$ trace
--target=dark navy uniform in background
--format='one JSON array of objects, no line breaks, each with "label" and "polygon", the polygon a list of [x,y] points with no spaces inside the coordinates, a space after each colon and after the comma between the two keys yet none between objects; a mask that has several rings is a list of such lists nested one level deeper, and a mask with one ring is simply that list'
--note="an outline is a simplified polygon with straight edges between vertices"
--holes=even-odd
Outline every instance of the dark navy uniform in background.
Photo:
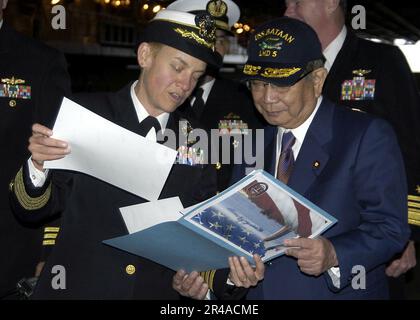
[{"label": "dark navy uniform in background", "polygon": [[420,202],[420,99],[417,86],[407,63],[399,48],[394,46],[376,43],[359,38],[349,30],[341,50],[338,54],[328,75],[322,93],[337,104],[344,105],[381,117],[390,122],[394,129],[403,155],[407,175],[408,191],[409,222],[412,226],[412,240],[420,241],[420,216],[417,210]]},{"label": "dark navy uniform in background", "polygon": [[70,92],[70,81],[64,56],[55,50],[18,33],[6,24],[2,24],[0,31],[0,148],[2,154],[0,178],[0,297],[4,296],[16,287],[17,281],[24,277],[30,277],[34,275],[36,265],[39,261],[42,247],[42,230],[40,225],[30,225],[18,222],[12,213],[9,205],[8,188],[10,182],[19,168],[30,156],[27,147],[28,139],[31,134],[31,125],[36,122],[50,126],[56,115],[63,96]]},{"label": "dark navy uniform in background", "polygon": [[[228,187],[232,171],[235,152],[241,142],[247,134],[255,135],[254,129],[258,129],[263,127],[263,120],[256,110],[254,106],[250,92],[245,86],[238,82],[220,77],[216,77],[203,109],[198,115],[191,106],[188,100],[180,107],[180,110],[197,119],[204,128],[209,131],[213,129],[218,131],[219,143],[219,156],[218,161],[214,164],[217,171],[217,186],[219,193]],[[230,163],[223,163],[222,158],[222,139],[227,136],[229,140],[229,153]]]},{"label": "dark navy uniform in background", "polygon": [[[186,101],[179,109],[198,120],[203,127],[209,131],[212,130],[217,133],[212,145],[219,152],[217,157],[214,149],[211,155],[211,160],[217,171],[217,191],[222,191],[228,187],[231,176],[235,154],[239,162],[243,162],[244,158],[242,143],[245,136],[255,137],[255,133],[252,129],[262,128],[265,122],[255,109],[250,92],[245,86],[237,82],[222,77],[218,69],[209,67],[206,75],[197,85],[195,92],[193,92],[191,101]],[[217,30],[215,51],[224,56],[229,52],[227,41],[234,36],[231,30],[234,23],[238,22],[240,15],[240,8],[234,1],[228,0],[223,1],[207,0],[176,0],[169,5],[168,9],[190,12],[208,12],[215,21]],[[223,139],[227,141],[225,147],[221,147]],[[196,102],[201,99],[201,103]]]}]

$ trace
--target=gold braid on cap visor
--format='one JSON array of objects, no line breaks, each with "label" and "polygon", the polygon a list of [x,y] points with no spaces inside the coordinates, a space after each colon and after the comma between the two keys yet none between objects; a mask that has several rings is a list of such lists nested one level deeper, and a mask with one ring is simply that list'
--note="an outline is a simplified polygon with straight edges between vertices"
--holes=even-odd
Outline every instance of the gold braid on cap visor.
[{"label": "gold braid on cap visor", "polygon": [[263,68],[260,66],[256,66],[248,64],[247,63],[244,67],[243,73],[249,75],[254,76],[259,74],[260,76],[268,78],[286,78],[292,75],[301,70],[301,68],[273,68],[267,67]]},{"label": "gold braid on cap visor", "polygon": [[193,31],[190,31],[185,29],[179,28],[175,28],[174,31],[180,34],[183,38],[187,38],[195,40],[198,43],[214,51],[215,49],[215,44],[207,41],[199,36]]}]

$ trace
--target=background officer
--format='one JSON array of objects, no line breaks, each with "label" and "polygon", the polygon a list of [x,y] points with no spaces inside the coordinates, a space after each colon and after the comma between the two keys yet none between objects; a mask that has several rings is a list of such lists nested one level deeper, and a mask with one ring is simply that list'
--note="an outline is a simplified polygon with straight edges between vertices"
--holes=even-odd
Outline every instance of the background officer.
[{"label": "background officer", "polygon": [[[32,277],[35,272],[35,268],[40,259],[42,238],[42,223],[35,225],[19,222],[12,213],[9,206],[8,193],[8,185],[21,165],[29,156],[27,148],[27,141],[31,134],[31,126],[33,122],[39,122],[46,125],[50,125],[55,117],[63,96],[70,92],[70,81],[64,56],[55,50],[16,32],[3,19],[3,11],[6,7],[8,0],[0,0],[0,138],[0,147],[4,156],[1,160],[0,187],[0,298],[11,298],[11,293],[15,290],[16,284],[22,277]],[[43,243],[53,244],[56,232],[48,232],[50,239]]]},{"label": "background officer", "polygon": [[[214,129],[218,131],[219,146],[222,146],[223,137],[227,136],[228,144],[220,148],[218,160],[215,165],[217,170],[217,185],[219,193],[229,185],[234,158],[235,150],[240,149],[239,144],[243,137],[254,129],[261,128],[264,120],[255,110],[249,91],[245,86],[237,82],[222,77],[216,68],[208,68],[206,75],[201,79],[190,99],[179,109],[196,118],[208,130]],[[194,13],[207,10],[216,21],[216,51],[224,57],[228,52],[229,48],[229,37],[233,37],[231,30],[232,25],[239,20],[240,14],[239,7],[231,0],[218,1],[214,0],[177,0],[169,5],[168,9]],[[230,161],[223,161],[222,156],[229,153]]]}]

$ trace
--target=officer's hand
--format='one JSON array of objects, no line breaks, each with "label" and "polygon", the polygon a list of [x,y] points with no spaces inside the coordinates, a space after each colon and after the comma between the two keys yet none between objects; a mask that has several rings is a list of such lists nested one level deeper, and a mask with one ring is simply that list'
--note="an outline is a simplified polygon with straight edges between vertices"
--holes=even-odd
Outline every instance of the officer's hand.
[{"label": "officer's hand", "polygon": [[286,254],[296,258],[301,271],[310,275],[318,276],[332,267],[337,266],[338,263],[335,250],[332,244],[327,238],[320,237],[316,239],[302,238],[288,239],[283,242],[286,247],[299,247],[297,248],[291,248],[287,249]]},{"label": "officer's hand", "polygon": [[48,128],[39,124],[34,124],[32,127],[32,135],[29,140],[29,144],[28,148],[31,153],[33,162],[36,168],[40,170],[43,170],[44,161],[49,160],[53,160],[60,159],[70,153],[70,148],[67,142],[51,138],[53,132]]},{"label": "officer's hand", "polygon": [[205,283],[203,278],[199,274],[198,272],[194,271],[189,274],[185,272],[185,271],[181,269],[174,275],[172,285],[173,289],[183,296],[184,296],[199,300],[203,300],[206,296],[209,289],[207,283]]},{"label": "officer's hand", "polygon": [[398,259],[393,260],[390,265],[386,268],[386,274],[387,276],[396,278],[405,273],[412,268],[416,266],[416,258],[414,242],[413,241],[409,241],[407,246],[403,252],[400,258]]},{"label": "officer's hand", "polygon": [[255,285],[264,278],[265,267],[259,255],[255,254],[254,257],[255,265],[255,269],[251,266],[245,257],[229,257],[229,262],[230,270],[229,279],[235,286],[248,288]]}]

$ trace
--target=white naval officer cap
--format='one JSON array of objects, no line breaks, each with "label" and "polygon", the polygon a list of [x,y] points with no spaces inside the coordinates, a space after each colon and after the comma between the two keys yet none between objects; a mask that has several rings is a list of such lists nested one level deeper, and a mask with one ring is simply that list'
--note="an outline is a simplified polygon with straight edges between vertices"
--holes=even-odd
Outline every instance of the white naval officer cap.
[{"label": "white naval officer cap", "polygon": [[206,12],[197,13],[197,14],[178,11],[166,9],[159,12],[148,24],[139,36],[139,43],[146,42],[157,42],[174,48],[184,52],[217,68],[222,65],[222,58],[219,53],[215,50],[216,32],[216,27],[214,19]]},{"label": "white naval officer cap", "polygon": [[240,14],[240,10],[237,4],[230,0],[177,0],[170,4],[167,9],[194,13],[202,11],[207,11],[212,17],[216,22],[216,27],[223,30],[230,32],[233,25],[235,23],[239,20]]}]

